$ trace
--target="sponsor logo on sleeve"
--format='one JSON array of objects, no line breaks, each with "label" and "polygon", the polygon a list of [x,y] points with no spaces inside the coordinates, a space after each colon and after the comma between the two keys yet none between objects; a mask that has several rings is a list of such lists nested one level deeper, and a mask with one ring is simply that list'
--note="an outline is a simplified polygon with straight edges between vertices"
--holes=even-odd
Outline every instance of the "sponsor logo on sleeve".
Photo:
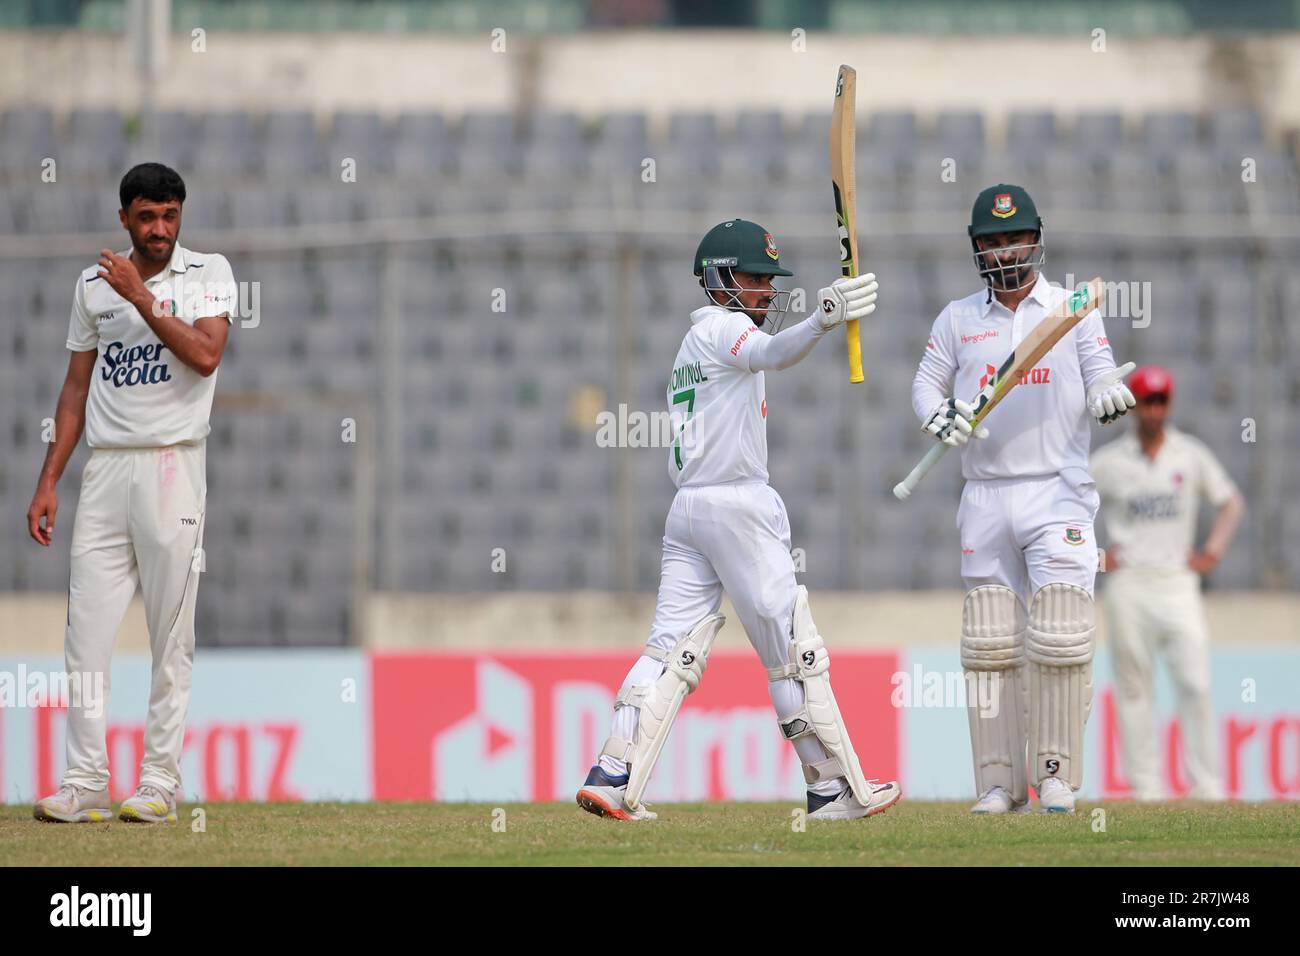
[{"label": "sponsor logo on sleeve", "polygon": [[749,326],[739,337],[730,349],[730,355],[736,356],[751,333],[757,331],[756,326]]}]

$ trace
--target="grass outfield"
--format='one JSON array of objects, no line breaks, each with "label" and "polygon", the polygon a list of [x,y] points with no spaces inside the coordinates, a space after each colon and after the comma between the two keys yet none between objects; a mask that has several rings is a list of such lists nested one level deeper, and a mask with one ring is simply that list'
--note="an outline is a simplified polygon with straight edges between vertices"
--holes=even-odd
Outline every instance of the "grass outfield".
[{"label": "grass outfield", "polygon": [[37,823],[26,806],[0,809],[0,860],[7,865],[928,865],[1300,865],[1300,804],[1155,805],[1114,802],[1105,804],[1105,832],[1094,832],[1094,804],[1083,805],[1074,816],[1040,814],[976,818],[967,813],[967,804],[905,802],[869,820],[807,824],[806,832],[793,831],[792,804],[663,804],[659,821],[633,825],[599,819],[570,804],[505,804],[503,832],[494,832],[491,804],[206,804],[206,832],[193,833],[188,821],[195,805],[182,805],[180,826],[154,826],[120,823],[69,825]]}]

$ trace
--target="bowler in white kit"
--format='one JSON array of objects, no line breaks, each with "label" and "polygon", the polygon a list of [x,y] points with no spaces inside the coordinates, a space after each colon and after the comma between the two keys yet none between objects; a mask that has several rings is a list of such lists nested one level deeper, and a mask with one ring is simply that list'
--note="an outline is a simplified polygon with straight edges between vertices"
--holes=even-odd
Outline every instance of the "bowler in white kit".
[{"label": "bowler in white kit", "polygon": [[[1161,366],[1143,366],[1134,373],[1129,382],[1138,403],[1135,429],[1099,450],[1092,461],[1109,539],[1106,551],[1106,604],[1113,661],[1116,706],[1124,767],[1135,798],[1148,802],[1165,797],[1159,775],[1153,685],[1156,660],[1163,655],[1174,685],[1190,798],[1217,801],[1225,798],[1218,757],[1218,736],[1212,709],[1209,634],[1201,595],[1200,576],[1211,572],[1227,550],[1245,509],[1241,494],[1213,453],[1198,439],[1166,423],[1174,392],[1174,376]],[[1216,517],[1203,548],[1194,548],[1198,504],[1204,499],[1217,509]]]},{"label": "bowler in white kit", "polygon": [[[76,280],[66,345],[72,354],[56,412],[55,430],[28,514],[29,534],[44,547],[53,542],[58,504],[55,488],[84,429],[91,454],[82,474],[81,492],[72,533],[65,657],[68,674],[101,675],[107,691],[115,635],[138,587],[144,600],[152,657],[152,677],[138,790],[119,808],[120,819],[138,822],[175,822],[195,641],[194,620],[206,503],[205,448],[216,377],[234,312],[235,288],[230,266],[224,256],[187,250],[178,241],[186,189],[179,174],[165,166],[149,162],[128,170],[120,185],[120,221],[131,237],[131,248],[119,254],[106,249]],[[72,701],[67,711],[65,772],[59,790],[35,804],[36,819],[53,822],[96,822],[111,817],[105,707],[92,712]]]},{"label": "bowler in white kit", "polygon": [[965,596],[960,647],[969,689],[983,674],[998,694],[996,707],[982,706],[976,695],[967,694],[977,799],[973,813],[1028,811],[1028,785],[1036,786],[1043,810],[1072,813],[1083,776],[1083,734],[1091,700],[1095,623],[1093,589],[1098,560],[1092,525],[1100,501],[1088,467],[1090,417],[1108,424],[1135,404],[1116,366],[1099,312],[1094,311],[1070,330],[1002,401],[985,426],[972,427],[973,409],[964,397],[975,396],[1020,341],[1071,294],[1049,283],[1041,272],[1045,258],[1042,222],[1027,191],[1017,185],[999,184],[979,193],[968,229],[975,266],[986,288],[949,304],[938,316],[912,386],[912,404],[924,430],[938,440],[961,448],[964,487],[957,515]]},{"label": "bowler in white kit", "polygon": [[890,807],[902,795],[896,782],[879,784],[864,777],[830,686],[827,652],[810,613],[806,589],[796,583],[786,510],[779,494],[768,484],[764,371],[787,369],[803,359],[828,331],[874,312],[877,286],[873,275],[837,280],[818,294],[818,311],[792,328],[777,332],[790,294],[773,288],[773,276],[789,276],[772,236],[755,223],[737,219],[715,226],[701,241],[693,265],[708,302],[691,314],[691,324],[667,378],[666,395],[677,439],[669,454],[668,472],[678,489],[666,521],[658,600],[649,640],[617,693],[610,734],[577,797],[578,804],[593,814],[626,821],[656,818],[640,799],[684,698],[699,686],[714,638],[725,620],[718,612],[725,590],[767,672],[769,692],[782,734],[791,741],[804,768],[809,819],[851,819],[869,816]]}]

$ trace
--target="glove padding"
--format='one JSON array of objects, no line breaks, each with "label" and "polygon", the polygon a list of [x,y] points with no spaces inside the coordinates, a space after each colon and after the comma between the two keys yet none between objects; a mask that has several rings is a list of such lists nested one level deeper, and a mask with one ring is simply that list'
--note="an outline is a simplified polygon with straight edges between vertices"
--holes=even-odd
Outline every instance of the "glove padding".
[{"label": "glove padding", "polygon": [[922,426],[922,430],[944,443],[954,447],[959,447],[967,443],[972,436],[981,439],[986,438],[989,433],[986,426],[973,427],[974,408],[960,399],[949,398],[939,403]]},{"label": "glove padding", "polygon": [[1107,373],[1097,380],[1089,391],[1087,397],[1087,406],[1090,413],[1103,425],[1116,421],[1136,405],[1136,400],[1131,391],[1122,379],[1135,369],[1135,363],[1130,362]]},{"label": "glove padding", "polygon": [[828,331],[850,319],[859,320],[868,316],[874,312],[878,286],[875,275],[869,273],[853,278],[841,278],[834,281],[831,286],[820,290],[818,297],[819,308],[810,318],[824,331]]}]

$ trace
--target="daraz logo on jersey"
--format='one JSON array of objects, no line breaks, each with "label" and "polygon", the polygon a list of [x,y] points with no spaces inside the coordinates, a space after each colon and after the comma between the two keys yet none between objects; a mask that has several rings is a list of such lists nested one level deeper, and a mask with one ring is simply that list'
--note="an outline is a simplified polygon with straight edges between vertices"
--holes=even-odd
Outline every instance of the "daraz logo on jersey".
[{"label": "daraz logo on jersey", "polygon": [[[1023,373],[1019,381],[1018,385],[1037,384],[1050,384],[1050,367],[1043,366],[1031,369]],[[997,369],[992,365],[986,364],[986,371],[979,381],[979,388],[983,389],[990,380],[996,375]]]},{"label": "daraz logo on jersey", "polygon": [[118,387],[166,382],[171,380],[167,365],[158,362],[165,345],[161,343],[125,347],[122,342],[112,342],[105,347],[102,354],[104,364],[102,370],[103,379]]}]

